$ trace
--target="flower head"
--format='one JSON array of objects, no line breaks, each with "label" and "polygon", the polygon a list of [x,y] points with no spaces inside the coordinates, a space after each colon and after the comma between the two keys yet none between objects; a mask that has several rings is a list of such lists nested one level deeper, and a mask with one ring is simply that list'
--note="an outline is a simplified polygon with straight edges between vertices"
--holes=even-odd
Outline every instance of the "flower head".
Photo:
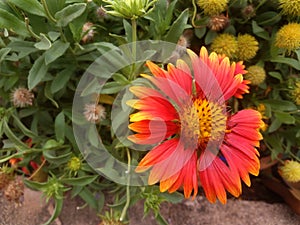
[{"label": "flower head", "polygon": [[300,16],[300,0],[279,0],[280,8],[282,9],[282,13],[285,15],[291,16],[292,17],[296,17]]},{"label": "flower head", "polygon": [[277,32],[275,41],[275,45],[280,48],[286,49],[289,53],[293,50],[295,50],[299,48],[300,46],[300,24],[298,23],[290,23],[286,25],[285,25]]},{"label": "flower head", "polygon": [[238,50],[238,46],[236,38],[233,35],[225,33],[223,34],[221,34],[214,39],[211,46],[211,50],[219,54],[223,54],[230,58],[233,58]]},{"label": "flower head", "polygon": [[153,8],[154,5],[157,0],[104,0],[107,4],[106,8],[107,7],[112,9],[111,11],[107,11],[107,13],[112,15],[115,16],[130,19],[136,19],[145,15],[150,12]]},{"label": "flower head", "polygon": [[253,58],[256,54],[258,50],[259,49],[257,40],[252,36],[248,34],[243,34],[245,35],[238,35],[237,40],[238,49],[237,52],[237,58],[240,60],[249,60]]},{"label": "flower head", "polygon": [[300,180],[300,163],[296,161],[288,160],[286,160],[283,166],[280,167],[279,170],[280,175],[287,181],[290,182],[299,182]]},{"label": "flower head", "polygon": [[249,80],[251,83],[251,85],[258,85],[264,82],[264,81],[266,77],[266,73],[263,67],[255,65],[253,65],[247,68],[248,73],[246,74],[245,75],[245,79]]},{"label": "flower head", "polygon": [[83,36],[82,38],[82,42],[85,43],[86,43],[92,40],[94,36],[94,32],[95,33],[93,29],[93,26],[94,24],[90,22],[86,22],[83,26],[82,31]]},{"label": "flower head", "polygon": [[210,1],[204,0],[198,0],[198,2],[197,3],[200,8],[203,9],[204,14],[206,15],[213,16],[221,14],[222,12],[226,10],[228,2],[228,0],[208,0]]},{"label": "flower head", "polygon": [[300,105],[300,81],[299,81],[295,83],[295,87],[294,88],[291,92],[293,98],[295,103],[298,105]]},{"label": "flower head", "polygon": [[81,162],[80,158],[79,158],[75,156],[71,158],[68,162],[67,166],[70,171],[75,172],[79,171],[81,167]]},{"label": "flower head", "polygon": [[225,16],[222,13],[221,15],[211,16],[207,25],[210,29],[215,31],[219,31],[225,28],[229,23],[229,18]]},{"label": "flower head", "polygon": [[246,19],[249,19],[255,16],[256,14],[255,9],[253,5],[247,5],[244,9],[243,7],[242,14]]},{"label": "flower head", "polygon": [[25,107],[29,105],[31,106],[33,102],[34,96],[34,94],[32,92],[25,88],[20,88],[22,87],[15,89],[11,94],[11,100],[12,102],[15,107],[21,107],[21,108]]},{"label": "flower head", "polygon": [[106,112],[105,107],[99,104],[98,105],[92,104],[86,104],[84,108],[84,115],[87,121],[94,123],[97,123],[106,118]]},{"label": "flower head", "polygon": [[154,76],[142,74],[142,76],[154,84],[156,88],[152,88],[141,86],[134,86],[129,89],[138,99],[129,100],[127,104],[139,111],[131,115],[129,128],[136,133],[127,138],[133,142],[142,145],[155,145],[144,157],[139,163],[136,172],[143,172],[151,168],[148,180],[149,185],[160,182],[160,192],[168,191],[173,192],[183,186],[185,197],[197,196],[199,179],[207,197],[210,202],[215,202],[217,197],[222,203],[226,203],[226,190],[235,196],[239,196],[241,192],[241,179],[248,185],[250,185],[249,173],[257,175],[259,170],[258,152],[255,148],[259,146],[259,141],[262,137],[258,130],[262,124],[260,113],[252,109],[242,110],[233,115],[228,112],[226,102],[238,93],[238,96],[248,91],[247,86],[243,81],[244,67],[239,63],[230,63],[229,58],[219,56],[214,52],[209,55],[205,47],[201,47],[200,58],[190,50],[186,50],[191,60],[191,69],[184,60],[178,60],[176,67],[169,63],[167,71],[149,61],[146,64]]}]

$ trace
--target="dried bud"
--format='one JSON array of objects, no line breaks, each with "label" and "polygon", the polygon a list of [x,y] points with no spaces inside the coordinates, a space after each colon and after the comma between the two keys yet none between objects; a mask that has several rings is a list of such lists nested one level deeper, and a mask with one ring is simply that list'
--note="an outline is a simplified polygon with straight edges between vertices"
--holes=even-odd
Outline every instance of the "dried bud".
[{"label": "dried bud", "polygon": [[10,182],[5,189],[4,194],[6,198],[10,201],[15,201],[17,203],[21,203],[23,195],[24,195],[24,183],[22,179],[23,178],[16,178],[16,179]]},{"label": "dried bud", "polygon": [[242,12],[243,16],[247,19],[253,18],[256,14],[255,11],[255,7],[254,9],[253,5],[249,5],[247,6],[244,8],[243,8]]},{"label": "dried bud", "polygon": [[94,32],[95,33],[93,29],[93,26],[94,24],[90,22],[86,22],[83,26],[82,30],[82,34],[84,35],[82,38],[82,42],[85,43],[86,43],[92,40],[94,36]]},{"label": "dried bud", "polygon": [[14,106],[16,107],[20,107],[22,108],[29,105],[32,105],[34,97],[34,94],[32,92],[25,88],[18,88],[14,90],[11,95],[11,100]]},{"label": "dried bud", "polygon": [[101,18],[105,18],[107,15],[107,13],[104,7],[103,6],[99,6],[101,7],[98,7],[96,12],[98,17]]},{"label": "dried bud", "polygon": [[100,105],[90,104],[86,104],[84,110],[84,115],[87,121],[95,123],[97,123],[106,118],[106,112],[104,106]]},{"label": "dried bud", "polygon": [[229,18],[222,14],[220,15],[210,17],[209,21],[207,25],[209,28],[210,29],[214,31],[218,31],[222,30],[227,26],[229,25]]}]

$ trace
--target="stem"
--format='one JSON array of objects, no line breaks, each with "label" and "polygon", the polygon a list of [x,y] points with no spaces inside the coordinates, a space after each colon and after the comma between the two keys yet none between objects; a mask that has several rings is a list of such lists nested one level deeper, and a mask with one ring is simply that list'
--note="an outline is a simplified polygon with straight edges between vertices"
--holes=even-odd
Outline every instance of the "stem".
[{"label": "stem", "polygon": [[29,18],[27,17],[25,17],[25,24],[28,31],[31,35],[31,37],[32,35],[35,39],[40,40],[42,39],[36,34],[35,34],[29,25]]},{"label": "stem", "polygon": [[56,20],[51,14],[47,5],[46,0],[41,0],[43,6],[46,14],[49,19],[50,20],[55,23],[58,22]]},{"label": "stem", "polygon": [[128,148],[126,148],[128,160],[127,173],[127,179],[126,196],[126,203],[123,209],[119,220],[122,221],[123,221],[126,215],[126,213],[129,207],[130,201],[130,175],[131,159],[130,152]]},{"label": "stem", "polygon": [[136,78],[135,75],[135,68],[136,64],[135,66],[136,56],[136,49],[137,33],[137,23],[136,19],[132,18],[134,19],[131,19],[132,29],[132,52],[133,62],[134,62],[132,66],[132,70],[130,78],[130,80],[134,80]]},{"label": "stem", "polygon": [[203,26],[197,26],[195,23],[195,21],[197,13],[197,6],[195,0],[192,1],[193,7],[193,12],[192,21],[191,22],[193,27],[196,28],[201,28],[205,26],[201,25]]},{"label": "stem", "polygon": [[42,163],[37,170],[36,169],[28,179],[29,180],[31,180],[42,168],[45,164],[46,162],[45,158],[42,162]]}]

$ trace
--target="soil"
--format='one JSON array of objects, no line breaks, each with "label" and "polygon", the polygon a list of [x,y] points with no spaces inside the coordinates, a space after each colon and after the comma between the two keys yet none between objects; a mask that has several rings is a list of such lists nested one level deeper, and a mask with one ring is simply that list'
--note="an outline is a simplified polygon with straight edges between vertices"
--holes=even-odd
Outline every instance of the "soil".
[{"label": "soil", "polygon": [[[170,225],[243,225],[300,225],[300,216],[296,215],[283,201],[281,197],[271,192],[262,186],[259,179],[255,179],[251,188],[243,187],[244,194],[239,199],[229,198],[227,204],[223,205],[219,203],[211,204],[204,198],[202,192],[194,201],[190,200],[185,200],[178,204],[163,203],[161,207],[162,214]],[[23,205],[16,205],[15,203],[7,201],[4,196],[0,196],[0,225],[40,225],[47,221],[53,211],[53,202],[46,203],[41,193],[25,188]],[[79,198],[71,199],[68,195],[65,197],[63,210],[58,219],[54,221],[51,225],[99,225],[101,221],[96,212],[88,207],[84,207],[84,202]],[[156,225],[154,217],[151,213],[143,219],[143,203],[141,200],[129,210],[130,225]]]}]

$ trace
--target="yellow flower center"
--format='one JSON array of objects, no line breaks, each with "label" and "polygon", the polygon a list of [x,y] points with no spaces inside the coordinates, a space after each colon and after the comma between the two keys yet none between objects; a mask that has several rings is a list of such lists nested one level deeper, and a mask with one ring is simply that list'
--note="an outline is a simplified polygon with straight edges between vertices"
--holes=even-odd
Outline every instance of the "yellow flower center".
[{"label": "yellow flower center", "polygon": [[208,101],[205,99],[195,99],[192,104],[190,104],[186,107],[184,107],[180,113],[181,133],[181,137],[185,146],[190,148],[201,147],[201,146],[205,147],[209,140],[219,140],[223,136],[226,131],[226,124],[227,118],[223,108],[219,104]]}]

